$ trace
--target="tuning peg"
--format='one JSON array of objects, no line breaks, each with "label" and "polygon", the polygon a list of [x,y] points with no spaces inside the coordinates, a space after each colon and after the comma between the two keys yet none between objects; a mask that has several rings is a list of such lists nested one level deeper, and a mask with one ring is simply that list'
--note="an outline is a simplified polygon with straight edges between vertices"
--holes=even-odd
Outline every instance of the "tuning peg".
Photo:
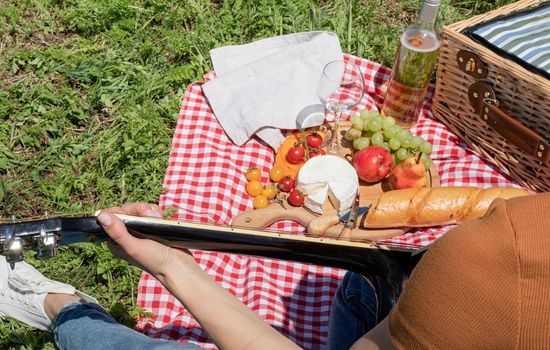
[{"label": "tuning peg", "polygon": [[[40,225],[40,236],[38,239],[38,250],[36,256],[38,258],[49,258],[55,256],[57,252],[57,236],[53,233],[48,233],[45,229],[44,225]],[[46,214],[47,216],[47,211]]]},{"label": "tuning peg", "polygon": [[[21,238],[15,236],[13,228],[7,231],[4,238],[3,247],[3,252],[6,257],[6,261],[11,264],[18,262],[23,260],[23,246]],[[15,220],[13,216],[12,220]]]},{"label": "tuning peg", "polygon": [[15,238],[12,243],[12,244],[7,252],[6,257],[6,261],[11,264],[18,262],[23,261],[23,246],[20,238]]},{"label": "tuning peg", "polygon": [[[36,258],[41,259],[54,257],[57,253],[57,248],[56,244],[49,244],[47,245],[40,245],[38,246],[38,250],[36,254]],[[52,238],[53,241],[56,238]]]}]

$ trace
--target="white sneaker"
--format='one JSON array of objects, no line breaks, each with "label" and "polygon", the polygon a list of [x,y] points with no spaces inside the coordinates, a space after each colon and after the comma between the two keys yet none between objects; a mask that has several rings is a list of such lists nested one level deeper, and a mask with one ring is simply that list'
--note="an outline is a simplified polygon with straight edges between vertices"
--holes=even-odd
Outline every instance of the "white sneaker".
[{"label": "white sneaker", "polygon": [[78,291],[73,287],[67,284],[51,280],[44,276],[32,266],[24,262],[15,263],[13,270],[6,260],[4,256],[0,256],[0,316],[6,315],[17,319],[31,326],[41,330],[51,330],[52,322],[45,313],[44,304],[45,299],[48,293],[74,294],[78,296],[87,302],[93,303],[97,303],[97,300],[83,293]]}]

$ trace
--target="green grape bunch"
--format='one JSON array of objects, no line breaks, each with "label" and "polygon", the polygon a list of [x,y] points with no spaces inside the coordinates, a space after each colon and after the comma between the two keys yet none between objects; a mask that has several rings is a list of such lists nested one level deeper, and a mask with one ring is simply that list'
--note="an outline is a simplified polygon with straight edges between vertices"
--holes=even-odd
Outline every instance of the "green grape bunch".
[{"label": "green grape bunch", "polygon": [[429,155],[432,150],[432,144],[426,141],[421,137],[414,135],[408,130],[397,124],[394,118],[390,116],[385,117],[374,111],[364,110],[357,115],[353,116],[350,120],[352,127],[345,132],[345,139],[351,142],[354,150],[359,151],[369,146],[377,146],[382,147],[391,153],[394,159],[394,165],[399,162],[413,156],[418,157],[423,161],[428,170],[432,164]]}]

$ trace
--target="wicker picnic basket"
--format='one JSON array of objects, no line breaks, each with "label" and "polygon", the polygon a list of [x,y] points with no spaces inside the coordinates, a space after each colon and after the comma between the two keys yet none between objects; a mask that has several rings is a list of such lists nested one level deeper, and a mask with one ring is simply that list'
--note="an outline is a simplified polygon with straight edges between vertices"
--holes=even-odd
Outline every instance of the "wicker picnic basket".
[{"label": "wicker picnic basket", "polygon": [[436,79],[436,88],[433,103],[434,115],[476,151],[507,173],[520,184],[538,192],[550,191],[550,80],[525,68],[516,62],[498,54],[467,36],[464,31],[474,25],[547,3],[543,1],[523,0],[488,13],[444,27],[441,33],[442,41]]}]

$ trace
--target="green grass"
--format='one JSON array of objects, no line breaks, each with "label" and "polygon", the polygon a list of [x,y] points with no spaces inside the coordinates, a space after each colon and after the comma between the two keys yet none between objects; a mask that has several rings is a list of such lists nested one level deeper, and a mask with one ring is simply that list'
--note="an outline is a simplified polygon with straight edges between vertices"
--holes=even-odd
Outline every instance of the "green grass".
[{"label": "green grass", "polygon": [[[396,48],[397,36],[416,15],[420,2],[409,0],[351,0],[347,1],[273,0],[244,1],[198,0],[177,1],[167,0],[0,0],[0,218],[37,216],[46,211],[57,214],[86,212],[128,201],[156,202],[160,193],[181,97],[187,84],[201,79],[211,68],[209,49],[223,45],[245,43],[258,38],[301,31],[328,30],[338,33],[344,51],[390,65]],[[68,282],[95,296],[122,321],[130,325],[140,310],[134,305],[139,271],[113,258],[103,245],[83,244],[62,249],[56,258],[44,261],[29,260],[49,277]],[[13,320],[5,319],[0,323],[0,349],[53,349],[51,334],[33,330]],[[483,12],[503,3],[503,1],[464,1],[442,4],[439,23],[453,22],[478,12]]]}]

